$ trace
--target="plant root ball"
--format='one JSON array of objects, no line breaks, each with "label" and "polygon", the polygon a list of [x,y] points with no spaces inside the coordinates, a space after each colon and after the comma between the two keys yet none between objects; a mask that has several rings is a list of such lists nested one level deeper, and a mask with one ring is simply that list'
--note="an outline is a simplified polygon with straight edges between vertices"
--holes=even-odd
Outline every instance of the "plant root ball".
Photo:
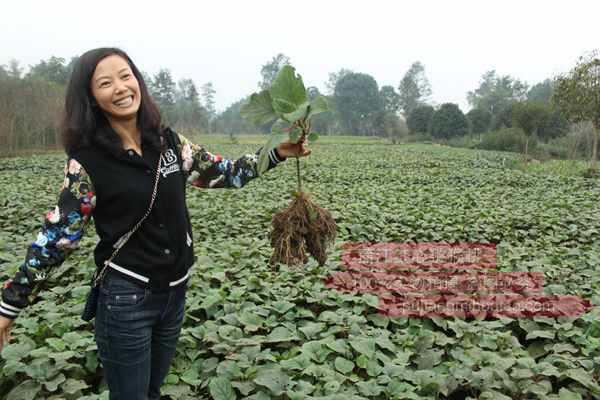
[{"label": "plant root ball", "polygon": [[327,247],[333,244],[335,239],[337,226],[330,213],[317,205],[310,200],[308,194],[304,192],[298,192],[289,206],[272,217],[272,229],[269,236],[274,250],[269,262],[272,266],[279,262],[289,265],[305,264],[308,260],[307,253],[317,260],[320,266],[324,265],[327,259]]}]

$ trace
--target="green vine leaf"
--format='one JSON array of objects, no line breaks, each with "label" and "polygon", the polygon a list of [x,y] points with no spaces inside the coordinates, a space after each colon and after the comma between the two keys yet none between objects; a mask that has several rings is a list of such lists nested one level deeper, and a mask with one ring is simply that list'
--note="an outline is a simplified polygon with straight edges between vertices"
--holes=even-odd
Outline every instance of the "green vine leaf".
[{"label": "green vine leaf", "polygon": [[285,65],[278,74],[272,86],[269,91],[273,101],[273,107],[276,112],[289,113],[296,111],[307,99],[306,90],[301,77],[295,73],[295,69],[289,65]]},{"label": "green vine leaf", "polygon": [[314,99],[310,105],[310,111],[308,114],[307,119],[309,119],[316,115],[321,113],[330,111],[326,98],[323,96],[319,96]]},{"label": "green vine leaf", "polygon": [[281,143],[288,139],[288,133],[277,133],[271,135],[261,151],[258,160],[258,175],[260,176],[267,170],[269,163],[269,158],[268,154],[272,149],[276,147]]},{"label": "green vine leaf", "polygon": [[241,115],[258,126],[276,119],[277,115],[273,107],[271,95],[268,90],[264,90],[259,93],[252,94],[248,103],[243,106],[240,111]]}]

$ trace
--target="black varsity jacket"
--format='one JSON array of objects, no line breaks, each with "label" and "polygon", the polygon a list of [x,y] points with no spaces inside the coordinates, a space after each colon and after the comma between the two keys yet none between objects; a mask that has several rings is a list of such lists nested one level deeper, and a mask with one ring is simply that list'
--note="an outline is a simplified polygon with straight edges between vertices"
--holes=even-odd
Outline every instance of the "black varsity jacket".
[{"label": "black varsity jacket", "polygon": [[[36,286],[45,281],[50,268],[61,264],[72,251],[77,248],[86,226],[93,216],[99,240],[94,252],[96,265],[100,269],[113,252],[115,243],[138,222],[147,211],[151,199],[159,151],[147,143],[142,142],[142,157],[132,150],[125,150],[115,155],[94,147],[88,147],[70,154],[64,170],[64,181],[59,194],[57,206],[46,214],[43,226],[36,239],[28,249],[25,261],[20,267],[15,277],[4,283],[0,305],[0,315],[15,319],[21,310],[29,304],[28,297]],[[208,153],[203,146],[194,144],[186,138],[167,129],[165,133],[167,148],[162,154],[158,192],[152,211],[145,221],[121,249],[109,267],[127,279],[157,291],[167,290],[188,280],[190,266],[194,263],[193,236],[185,199],[186,183],[203,188],[240,188],[258,176],[257,161],[261,148],[254,154],[247,154],[236,160],[223,159],[220,155]],[[269,152],[269,170],[284,159],[274,149]]]}]

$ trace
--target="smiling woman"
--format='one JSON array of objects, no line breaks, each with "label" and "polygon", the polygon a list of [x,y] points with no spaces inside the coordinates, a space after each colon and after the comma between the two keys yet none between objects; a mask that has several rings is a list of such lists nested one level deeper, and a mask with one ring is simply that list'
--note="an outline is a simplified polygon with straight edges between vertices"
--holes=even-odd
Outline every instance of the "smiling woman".
[{"label": "smiling woman", "polygon": [[141,101],[139,84],[129,65],[126,60],[117,55],[111,55],[102,60],[96,67],[92,80],[91,86],[92,94],[96,100],[98,105],[109,119],[119,119],[134,120]]},{"label": "smiling woman", "polygon": [[[111,399],[159,399],[161,385],[169,369],[183,323],[185,300],[190,269],[194,262],[193,237],[185,199],[186,182],[201,188],[241,188],[257,176],[257,161],[262,149],[234,160],[224,159],[162,125],[160,113],[152,100],[140,72],[124,51],[114,48],[98,48],[83,54],[74,68],[66,94],[63,127],[63,142],[68,156],[57,204],[46,215],[43,226],[15,277],[4,283],[0,305],[0,349],[8,340],[13,321],[29,304],[31,295],[37,292],[53,267],[60,265],[77,246],[92,216],[100,240],[94,252],[99,285],[97,302],[88,302],[85,309],[95,316],[95,337]],[[310,151],[303,142],[298,144],[287,142],[268,152],[270,170],[287,157],[308,155]]]}]

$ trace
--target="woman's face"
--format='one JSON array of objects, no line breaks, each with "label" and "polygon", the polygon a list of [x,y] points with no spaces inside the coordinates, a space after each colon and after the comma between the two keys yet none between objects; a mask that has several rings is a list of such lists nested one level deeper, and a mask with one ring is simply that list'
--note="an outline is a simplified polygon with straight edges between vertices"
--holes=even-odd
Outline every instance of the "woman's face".
[{"label": "woman's face", "polygon": [[126,120],[137,117],[137,112],[140,106],[141,100],[141,95],[138,82],[129,65],[125,59],[118,55],[110,55],[101,60],[97,65],[91,80],[91,88],[92,94],[101,109],[109,120]]}]

